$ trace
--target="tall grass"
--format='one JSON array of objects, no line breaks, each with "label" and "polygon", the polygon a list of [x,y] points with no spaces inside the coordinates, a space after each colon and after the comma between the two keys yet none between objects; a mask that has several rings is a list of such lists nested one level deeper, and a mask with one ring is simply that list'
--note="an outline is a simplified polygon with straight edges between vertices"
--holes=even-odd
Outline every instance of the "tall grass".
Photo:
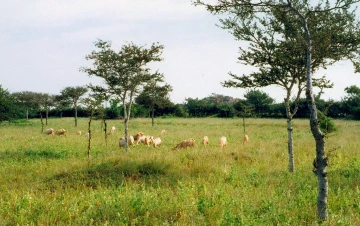
[{"label": "tall grass", "polygon": [[[310,132],[308,120],[294,120],[294,143],[296,172],[288,173],[286,120],[272,119],[247,119],[247,130],[250,139],[248,144],[242,145],[242,119],[156,119],[156,125],[151,127],[151,119],[132,119],[129,125],[130,135],[140,131],[162,139],[163,143],[159,148],[147,147],[143,145],[132,146],[127,154],[118,145],[118,138],[124,135],[122,121],[108,121],[108,126],[116,126],[116,132],[110,136],[106,147],[100,121],[94,121],[93,126],[92,146],[90,163],[87,158],[87,138],[74,135],[78,129],[85,132],[87,128],[87,119],[80,119],[76,129],[72,118],[49,119],[49,126],[55,129],[66,128],[67,136],[49,136],[41,133],[41,125],[39,120],[31,120],[10,125],[4,124],[0,127],[0,225],[189,225],[317,225],[316,207],[317,191],[317,180],[312,171],[312,163],[315,156],[315,143]],[[359,137],[360,121],[334,120],[338,129],[325,140],[329,158],[328,174],[329,182],[329,219],[326,225],[360,225],[360,142]],[[183,150],[171,150],[179,141],[193,137],[197,142],[195,148]],[[226,136],[229,144],[223,149],[219,149],[218,140],[221,136]],[[210,145],[205,147],[200,144],[203,135],[209,136]],[[159,135],[162,129],[166,130],[165,135]]]}]

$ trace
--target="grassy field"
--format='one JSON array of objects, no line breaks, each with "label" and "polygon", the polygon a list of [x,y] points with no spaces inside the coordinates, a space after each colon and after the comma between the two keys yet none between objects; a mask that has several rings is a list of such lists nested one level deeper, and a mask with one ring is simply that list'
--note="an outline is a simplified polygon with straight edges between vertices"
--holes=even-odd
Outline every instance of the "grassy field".
[{"label": "grassy field", "polygon": [[[91,157],[89,162],[87,156],[87,138],[74,135],[79,128],[85,133],[87,126],[87,119],[80,119],[76,129],[73,118],[49,119],[49,124],[45,129],[51,127],[55,129],[65,128],[68,132],[67,137],[42,135],[40,120],[21,121],[10,125],[3,123],[0,128],[0,225],[317,225],[316,207],[317,191],[317,179],[312,170],[312,162],[315,156],[315,143],[310,132],[308,120],[294,120],[294,129],[295,173],[290,174],[287,169],[288,165],[286,119],[247,119],[247,130],[250,140],[247,145],[242,144],[243,128],[241,119],[156,119],[156,125],[151,127],[151,119],[132,119],[129,125],[130,135],[140,131],[162,139],[163,145],[157,149],[143,145],[133,146],[127,154],[118,145],[118,139],[124,132],[122,121],[108,120],[108,127],[115,125],[117,129],[110,139],[106,147],[100,121],[93,121],[93,135]],[[328,203],[329,219],[326,225],[360,225],[360,121],[346,121],[336,120],[337,131],[326,139],[326,150],[332,150],[328,167],[329,191]],[[179,141],[193,137],[196,141],[195,148],[184,150],[171,150]],[[218,147],[218,141],[221,136],[227,136],[228,146],[222,150]],[[204,134],[210,138],[210,144],[207,148],[200,144]],[[162,129],[166,130],[165,135],[159,135]]]}]

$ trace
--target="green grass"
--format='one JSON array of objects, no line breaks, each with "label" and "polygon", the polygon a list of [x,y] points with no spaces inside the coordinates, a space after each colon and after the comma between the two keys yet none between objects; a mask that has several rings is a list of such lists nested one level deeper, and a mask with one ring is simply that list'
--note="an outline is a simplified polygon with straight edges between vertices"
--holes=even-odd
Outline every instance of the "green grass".
[{"label": "green grass", "polygon": [[[87,138],[74,135],[79,128],[85,134],[87,127],[87,119],[79,119],[79,125],[75,129],[73,118],[49,119],[49,124],[44,128],[67,129],[67,137],[42,135],[40,120],[21,121],[10,125],[3,123],[0,127],[0,225],[317,225],[316,205],[317,193],[317,178],[312,172],[312,162],[315,156],[315,143],[311,134],[308,120],[294,120],[294,129],[295,173],[288,173],[288,168],[286,120],[270,119],[247,119],[247,130],[250,140],[247,145],[242,144],[243,131],[242,119],[220,119],[216,118],[196,119],[178,119],[174,118],[156,119],[152,128],[150,119],[131,119],[129,126],[130,135],[141,131],[147,134],[162,138],[163,144],[160,148],[147,147],[143,145],[132,146],[128,153],[118,147],[118,140],[123,134],[123,121],[108,120],[108,126],[116,126],[115,134],[109,136],[107,147],[102,133],[100,121],[93,121],[92,127],[93,135],[91,157],[89,162],[87,156]],[[328,203],[329,219],[325,225],[360,225],[360,141],[359,137],[360,121],[350,121],[334,120],[337,131],[326,139],[326,149],[331,151],[328,169],[329,191]],[[196,141],[195,148],[183,150],[171,150],[179,141],[193,137]],[[218,147],[218,139],[222,136],[227,136],[228,146],[222,150]],[[199,143],[206,134],[210,140],[210,146],[204,147]],[[166,130],[165,135],[159,135],[162,129]]]}]

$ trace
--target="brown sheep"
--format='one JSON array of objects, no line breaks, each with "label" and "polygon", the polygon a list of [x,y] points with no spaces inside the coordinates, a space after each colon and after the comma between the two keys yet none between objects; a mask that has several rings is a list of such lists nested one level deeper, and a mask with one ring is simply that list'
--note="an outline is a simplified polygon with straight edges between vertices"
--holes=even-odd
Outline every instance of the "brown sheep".
[{"label": "brown sheep", "polygon": [[138,132],[137,134],[133,135],[134,141],[136,144],[137,146],[139,144],[140,140],[144,135],[144,133],[142,132]]},{"label": "brown sheep", "polygon": [[58,130],[54,133],[57,135],[62,135],[66,136],[66,130],[65,129],[62,129]]},{"label": "brown sheep", "polygon": [[191,138],[187,140],[184,140],[178,144],[174,147],[173,146],[172,150],[184,148],[190,147],[194,147],[195,143],[195,140],[192,138]]},{"label": "brown sheep", "polygon": [[81,135],[81,131],[79,129],[76,133],[76,135]]}]

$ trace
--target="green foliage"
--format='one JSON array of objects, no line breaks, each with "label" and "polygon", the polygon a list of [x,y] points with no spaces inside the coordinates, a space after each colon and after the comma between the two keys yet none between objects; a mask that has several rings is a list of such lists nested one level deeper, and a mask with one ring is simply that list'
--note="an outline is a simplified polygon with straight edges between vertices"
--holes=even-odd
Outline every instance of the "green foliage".
[{"label": "green foliage", "polygon": [[323,112],[319,111],[318,112],[318,117],[320,128],[324,133],[328,134],[336,131],[336,127],[333,119],[325,115]]}]

